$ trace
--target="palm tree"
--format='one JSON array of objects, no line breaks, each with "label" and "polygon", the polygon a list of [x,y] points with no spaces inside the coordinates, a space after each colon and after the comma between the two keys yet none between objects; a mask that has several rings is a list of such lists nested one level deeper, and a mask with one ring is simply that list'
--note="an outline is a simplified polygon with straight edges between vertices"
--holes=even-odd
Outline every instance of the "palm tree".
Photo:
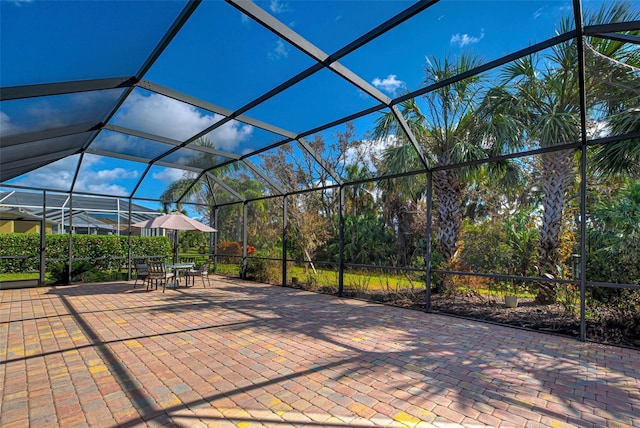
[{"label": "palm tree", "polygon": [[[175,202],[177,210],[181,208],[181,203],[176,201],[184,194],[184,199],[188,200],[192,199],[209,206],[215,205],[216,197],[222,194],[226,194],[215,181],[211,181],[204,176],[194,183],[194,177],[192,172],[185,171],[182,178],[171,183],[162,194],[160,199],[165,207]],[[219,156],[202,152],[198,154],[194,159],[191,159],[191,165],[200,167],[204,169],[212,167],[220,162]],[[229,165],[211,170],[211,173],[218,177],[224,177],[233,168]],[[209,139],[201,137],[192,144],[207,148],[214,148],[214,144]]]},{"label": "palm tree", "polygon": [[[597,147],[593,160],[596,164],[596,169],[597,173],[607,176],[612,175],[627,175],[635,177],[640,176],[640,138],[631,139],[618,141]],[[610,117],[609,123],[613,135],[621,135],[640,132],[640,108],[636,107],[631,107]],[[636,103],[640,103],[640,97],[636,97]]]},{"label": "palm tree", "polygon": [[[491,117],[494,139],[513,142],[542,148],[572,143],[579,141],[581,129],[580,120],[580,97],[578,67],[578,54],[576,40],[554,46],[548,54],[524,57],[505,67],[502,72],[502,84],[490,90],[484,100],[482,111]],[[561,246],[565,223],[564,216],[570,190],[576,179],[575,150],[559,150],[542,154],[538,157],[536,165],[542,192],[542,216],[539,228],[538,252],[537,263],[541,274],[557,275],[562,268]],[[600,11],[586,15],[585,20],[587,25],[595,23],[629,21],[637,14],[628,3],[605,4]],[[622,43],[601,42],[592,44],[594,49],[603,49],[607,57],[615,59],[617,55],[626,52]],[[556,300],[555,284],[539,283],[538,300],[543,303],[550,303]],[[597,94],[599,72],[590,72],[586,83],[592,94]],[[561,21],[559,32],[564,33],[574,29],[573,17],[567,17]]]},{"label": "palm tree", "polygon": [[[345,212],[355,216],[363,212],[367,213],[375,211],[375,201],[372,182],[365,182],[351,185],[345,187]],[[368,178],[368,170],[364,165],[354,164],[348,164],[345,168],[347,182]]]},{"label": "palm tree", "polygon": [[[477,75],[426,93],[423,98],[426,111],[422,113],[417,99],[410,99],[400,103],[400,110],[432,167],[443,166],[485,157],[481,147],[482,129],[479,116],[475,114],[478,94],[481,89],[481,77]],[[433,172],[434,206],[434,225],[437,249],[449,263],[458,251],[458,240],[462,223],[461,207],[463,191],[469,178],[469,169],[446,169]],[[395,135],[398,144],[387,149],[383,155],[383,170],[381,175],[421,168],[421,162],[415,149],[409,144],[392,112],[383,114],[378,120],[373,134],[379,138]],[[479,58],[464,54],[456,61],[448,57],[442,60],[435,58],[428,60],[425,69],[425,86],[433,85],[476,67],[480,64]],[[403,192],[402,199],[419,199],[426,189],[426,182],[412,179],[397,179],[387,182],[386,196],[394,200]]]},{"label": "palm tree", "polygon": [[[622,77],[626,80],[622,91],[612,91],[606,99],[611,101],[607,107],[608,116],[607,123],[612,135],[622,135],[640,132],[640,83],[640,50],[638,50],[637,55],[629,61],[624,64],[632,72],[624,73]],[[622,175],[640,176],[640,138],[634,138],[598,146],[594,157],[597,172],[604,175]],[[625,67],[616,62],[609,62],[609,68],[620,68]]]},{"label": "palm tree", "polygon": [[[591,86],[588,90],[593,93],[592,100],[593,108],[602,112],[604,127],[612,135],[622,135],[640,132],[640,70],[640,50],[635,44],[603,38],[591,38],[586,41],[585,58],[588,70],[595,70],[591,76]],[[636,138],[598,146],[594,158],[597,173],[607,176],[622,174],[636,176],[640,176],[640,139]],[[619,7],[608,9],[601,9],[594,19],[595,22],[620,22],[640,19],[640,10],[632,9],[630,4],[624,3]],[[640,31],[636,30],[627,34],[636,36],[640,35]]]},{"label": "palm tree", "polygon": [[[186,171],[182,177],[169,185],[165,190],[160,197],[164,210],[168,209],[170,205],[175,203],[177,211],[182,209],[182,202],[177,200],[184,195],[183,199],[193,201],[203,205],[196,205],[195,209],[200,215],[208,217],[210,226],[214,224],[214,206],[221,201],[221,196],[224,197],[228,194],[219,184],[204,175],[198,180],[194,182],[194,173]],[[203,169],[209,168],[216,164],[220,163],[220,157],[216,155],[202,152],[197,154],[193,159],[190,159],[190,165],[199,167]],[[232,166],[228,165],[210,171],[212,174],[219,177],[223,177],[232,170]],[[195,140],[193,144],[203,147],[210,148],[214,148],[214,145],[208,138],[202,137]],[[210,237],[209,245],[213,248],[213,237]]]}]

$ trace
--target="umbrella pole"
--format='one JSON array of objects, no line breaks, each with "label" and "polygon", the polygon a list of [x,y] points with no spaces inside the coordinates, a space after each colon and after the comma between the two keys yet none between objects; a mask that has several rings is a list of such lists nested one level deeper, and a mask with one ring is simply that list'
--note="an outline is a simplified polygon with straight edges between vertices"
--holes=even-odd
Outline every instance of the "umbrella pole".
[{"label": "umbrella pole", "polygon": [[177,230],[175,230],[175,239],[174,258],[174,263],[178,263],[178,255],[179,241],[178,243],[179,235],[179,231]]}]

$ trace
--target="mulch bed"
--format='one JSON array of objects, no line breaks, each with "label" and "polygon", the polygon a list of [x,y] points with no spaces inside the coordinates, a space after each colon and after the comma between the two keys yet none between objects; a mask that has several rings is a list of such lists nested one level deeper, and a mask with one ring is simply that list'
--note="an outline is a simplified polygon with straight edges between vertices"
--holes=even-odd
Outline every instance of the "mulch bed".
[{"label": "mulch bed", "polygon": [[[532,298],[519,298],[517,308],[507,308],[501,298],[475,295],[471,294],[464,296],[447,296],[435,294],[431,296],[431,311],[437,313],[448,314],[481,321],[491,322],[548,333],[559,334],[578,338],[580,334],[580,321],[579,308],[573,313],[566,310],[563,304],[541,305]],[[614,315],[610,317],[605,316],[599,320],[586,319],[586,339],[596,342],[640,348],[640,317],[635,321],[624,320],[624,322]],[[425,310],[426,305],[425,292],[403,293],[392,293],[381,291],[358,291],[346,290],[343,296],[418,310]],[[307,290],[336,295],[338,291],[333,287],[309,287],[298,286]]]}]

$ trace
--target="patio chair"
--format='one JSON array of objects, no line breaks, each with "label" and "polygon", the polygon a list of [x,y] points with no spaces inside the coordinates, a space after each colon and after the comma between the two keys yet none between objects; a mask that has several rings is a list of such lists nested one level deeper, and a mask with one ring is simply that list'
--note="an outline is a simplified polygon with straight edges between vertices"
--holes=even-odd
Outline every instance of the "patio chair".
[{"label": "patio chair", "polygon": [[138,280],[142,280],[142,284],[144,285],[147,281],[149,274],[148,268],[146,263],[140,262],[136,262],[135,267],[135,277],[134,288],[136,287]]},{"label": "patio chair", "polygon": [[156,291],[158,288],[158,282],[161,282],[163,287],[163,292],[165,291],[167,284],[170,280],[175,278],[175,273],[167,271],[165,262],[161,261],[149,261],[147,265],[148,271],[149,272],[147,281],[147,291],[151,286],[152,280],[155,284]]},{"label": "patio chair", "polygon": [[206,289],[205,278],[210,287],[209,270],[211,261],[207,259],[204,264],[197,269],[192,269],[187,272],[187,278],[192,278],[193,284],[195,286],[195,278],[198,277],[202,279],[203,285]]}]

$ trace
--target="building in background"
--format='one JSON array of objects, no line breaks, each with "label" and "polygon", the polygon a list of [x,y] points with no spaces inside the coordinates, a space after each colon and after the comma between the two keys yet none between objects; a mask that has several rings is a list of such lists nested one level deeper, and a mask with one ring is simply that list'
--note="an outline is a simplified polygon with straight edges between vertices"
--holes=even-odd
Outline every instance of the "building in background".
[{"label": "building in background", "polygon": [[[128,201],[117,198],[93,197],[63,194],[12,191],[8,192],[0,192],[0,233],[39,233],[42,220],[46,221],[46,233],[68,233],[71,228],[72,233],[85,234],[119,235],[128,233],[129,223],[129,216],[132,223],[147,220],[160,215],[159,212],[141,205],[132,203],[130,208]],[[132,234],[140,234],[141,230],[137,228],[132,228]]]}]

